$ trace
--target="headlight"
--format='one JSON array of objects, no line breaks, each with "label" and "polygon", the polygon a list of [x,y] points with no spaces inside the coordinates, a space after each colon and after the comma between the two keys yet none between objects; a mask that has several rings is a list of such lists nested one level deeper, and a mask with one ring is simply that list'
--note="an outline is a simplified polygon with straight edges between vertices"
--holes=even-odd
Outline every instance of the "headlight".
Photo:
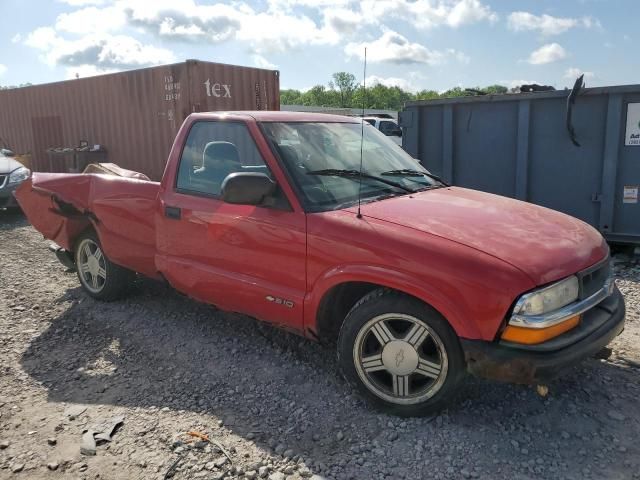
[{"label": "headlight", "polygon": [[517,315],[541,315],[561,308],[577,300],[579,295],[579,284],[577,276],[571,276],[561,281],[544,288],[522,296],[515,306],[513,313]]},{"label": "headlight", "polygon": [[581,320],[581,311],[567,311],[563,308],[577,301],[579,297],[579,282],[577,276],[572,276],[546,287],[521,296],[515,307],[511,318],[502,333],[501,338],[510,342],[531,345],[539,344],[557,336],[577,326]]},{"label": "headlight", "polygon": [[11,184],[21,183],[29,177],[30,172],[27,168],[23,167],[19,167],[19,168],[10,173],[8,183]]}]

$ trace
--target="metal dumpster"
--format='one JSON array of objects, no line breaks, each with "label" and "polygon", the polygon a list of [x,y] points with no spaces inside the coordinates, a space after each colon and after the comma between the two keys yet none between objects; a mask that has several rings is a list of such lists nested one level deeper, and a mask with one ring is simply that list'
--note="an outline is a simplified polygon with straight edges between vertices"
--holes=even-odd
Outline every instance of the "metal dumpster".
[{"label": "metal dumpster", "polygon": [[409,102],[401,113],[400,122],[403,129],[403,148],[431,171],[455,185],[482,190],[531,202],[564,212],[581,219],[600,230],[609,241],[640,245],[640,206],[638,194],[640,183],[640,85],[583,89],[576,98],[570,117],[580,147],[571,142],[567,126],[567,106],[568,90],[536,93],[493,95]]}]

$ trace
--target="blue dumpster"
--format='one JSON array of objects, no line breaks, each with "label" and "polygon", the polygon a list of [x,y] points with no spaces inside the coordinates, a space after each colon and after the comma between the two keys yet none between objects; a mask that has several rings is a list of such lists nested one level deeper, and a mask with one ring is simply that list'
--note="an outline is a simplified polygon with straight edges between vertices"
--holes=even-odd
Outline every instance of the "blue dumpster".
[{"label": "blue dumpster", "polygon": [[[630,85],[583,89],[578,94],[567,116],[569,90],[545,92],[479,96],[408,102],[400,115],[400,124],[403,129],[403,148],[431,171],[455,185],[486,191],[534,203],[563,212],[581,219],[595,227],[610,241],[640,245],[640,200],[638,194],[640,183],[640,85]],[[574,143],[569,132],[569,125],[574,131]]]}]

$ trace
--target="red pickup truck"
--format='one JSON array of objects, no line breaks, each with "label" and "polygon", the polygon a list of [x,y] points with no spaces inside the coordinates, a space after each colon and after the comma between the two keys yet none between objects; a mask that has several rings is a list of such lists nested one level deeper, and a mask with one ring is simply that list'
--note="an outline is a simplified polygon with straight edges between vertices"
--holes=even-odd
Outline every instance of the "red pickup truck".
[{"label": "red pickup truck", "polygon": [[36,173],[17,190],[17,199],[34,227],[59,246],[58,257],[76,268],[80,283],[90,296],[109,301],[125,294],[136,273],[163,280],[194,299],[257,318],[321,342],[336,343],[339,365],[348,382],[376,405],[397,415],[420,415],[444,406],[468,371],[483,377],[521,383],[542,383],[608,344],[624,327],[625,303],[612,278],[608,247],[600,234],[582,221],[542,207],[494,195],[446,185],[371,126],[358,119],[330,115],[264,111],[191,114],[176,137],[161,183],[129,176]]}]

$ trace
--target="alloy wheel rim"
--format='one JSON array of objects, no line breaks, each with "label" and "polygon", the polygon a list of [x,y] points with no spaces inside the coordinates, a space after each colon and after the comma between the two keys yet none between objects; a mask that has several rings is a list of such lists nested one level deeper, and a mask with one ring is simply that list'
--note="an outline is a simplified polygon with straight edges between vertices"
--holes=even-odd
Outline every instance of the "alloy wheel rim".
[{"label": "alloy wheel rim", "polygon": [[357,373],[365,385],[372,393],[386,401],[401,405],[409,405],[423,402],[434,396],[441,388],[446,379],[448,368],[448,358],[442,341],[435,331],[423,321],[410,315],[397,313],[388,313],[371,319],[359,330],[353,349],[353,358]]},{"label": "alloy wheel rim", "polygon": [[79,244],[78,261],[77,267],[84,285],[88,290],[94,293],[99,293],[104,287],[107,276],[105,258],[101,249],[97,243],[90,239],[85,239]]}]

